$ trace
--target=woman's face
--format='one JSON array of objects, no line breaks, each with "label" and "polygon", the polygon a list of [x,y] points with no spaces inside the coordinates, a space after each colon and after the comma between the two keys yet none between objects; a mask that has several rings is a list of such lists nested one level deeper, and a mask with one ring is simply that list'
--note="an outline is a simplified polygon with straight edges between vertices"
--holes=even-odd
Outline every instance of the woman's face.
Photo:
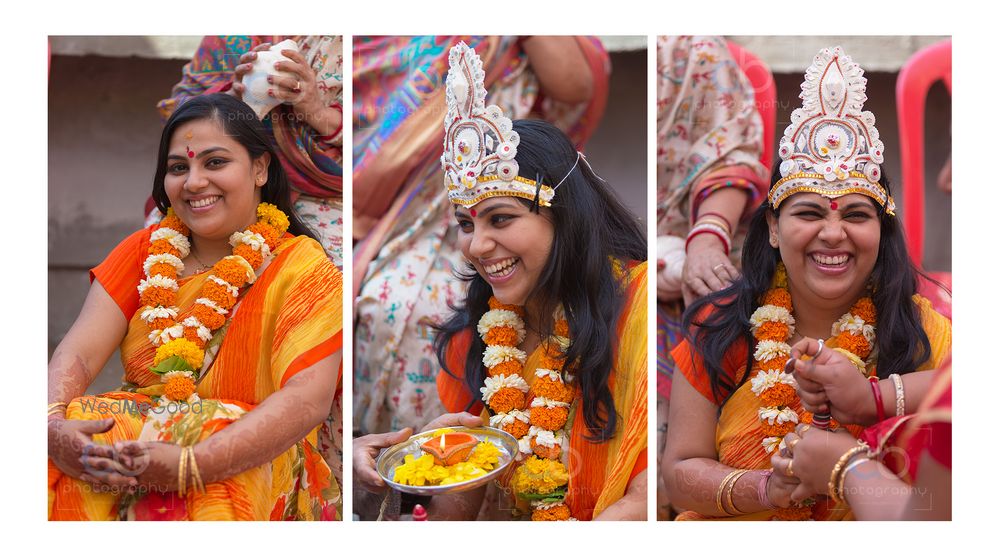
[{"label": "woman's face", "polygon": [[494,295],[503,303],[525,305],[541,274],[550,256],[554,237],[554,230],[549,209],[543,208],[536,215],[514,197],[497,197],[487,199],[470,208],[458,206],[455,210],[455,216],[459,226],[459,244],[463,254],[474,266],[476,270],[492,287]]},{"label": "woman's face", "polygon": [[860,194],[849,194],[832,200],[813,193],[800,193],[789,197],[780,207],[778,220],[768,215],[771,245],[779,248],[780,254],[788,273],[789,286],[794,296],[825,305],[838,304],[851,304],[862,295],[877,259],[880,239],[880,222],[874,202],[868,197]]},{"label": "woman's face", "polygon": [[262,185],[266,183],[269,155],[265,154],[256,160],[252,160],[247,150],[234,139],[227,136],[220,123],[213,119],[203,119],[186,123],[176,128],[170,142],[164,184],[166,193],[171,205],[178,216],[191,230],[193,236],[211,240],[227,239],[233,232],[245,229],[255,221],[256,207],[260,202]]}]

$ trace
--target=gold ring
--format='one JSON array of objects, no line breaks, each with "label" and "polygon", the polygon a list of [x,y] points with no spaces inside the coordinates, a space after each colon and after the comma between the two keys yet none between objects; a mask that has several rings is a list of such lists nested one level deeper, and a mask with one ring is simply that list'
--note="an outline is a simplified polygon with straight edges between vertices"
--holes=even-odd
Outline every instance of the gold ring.
[{"label": "gold ring", "polygon": [[812,427],[810,424],[804,424],[799,434],[802,435]]},{"label": "gold ring", "polygon": [[793,451],[796,444],[802,440],[798,438],[796,438],[787,444],[788,448]]},{"label": "gold ring", "polygon": [[713,267],[713,272],[717,272],[717,271],[720,267],[724,267],[725,264],[724,263],[720,263]]},{"label": "gold ring", "polygon": [[299,82],[297,79],[295,88],[292,90],[295,92],[299,92],[300,90],[300,80]]},{"label": "gold ring", "polygon": [[794,477],[792,460],[790,459],[787,466],[785,471],[787,476],[792,477]]}]

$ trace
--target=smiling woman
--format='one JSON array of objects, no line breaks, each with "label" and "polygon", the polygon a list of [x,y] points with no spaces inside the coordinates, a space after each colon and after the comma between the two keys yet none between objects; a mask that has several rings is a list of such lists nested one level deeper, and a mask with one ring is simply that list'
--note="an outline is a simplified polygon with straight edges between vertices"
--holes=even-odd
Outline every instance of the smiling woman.
[{"label": "smiling woman", "polygon": [[[338,516],[339,489],[316,444],[319,426],[329,412],[337,384],[341,342],[341,277],[319,245],[289,211],[288,181],[251,108],[229,95],[208,95],[188,101],[171,116],[162,134],[152,196],[166,216],[161,222],[128,236],[91,274],[93,283],[82,311],[49,363],[49,517],[53,520],[206,520],[333,519]],[[91,397],[82,395],[119,344],[125,371],[122,390]]]},{"label": "smiling woman", "polygon": [[[931,309],[929,302],[915,293],[917,272],[909,258],[887,181],[881,171],[883,146],[872,113],[862,110],[866,83],[857,65],[837,47],[819,52],[802,86],[804,105],[793,113],[779,150],[782,162],[776,166],[769,195],[752,215],[742,253],[742,275],[731,286],[693,302],[683,314],[684,342],[671,352],[681,374],[675,374],[662,475],[672,503],[686,510],[678,519],[803,520],[850,520],[852,509],[820,493],[802,494],[796,471],[782,459],[789,449],[782,439],[800,423],[812,423],[816,428],[841,426],[830,418],[830,400],[810,398],[810,413],[796,390],[799,368],[787,365],[798,339],[825,339],[826,354],[839,353],[850,360],[851,377],[862,384],[859,406],[874,408],[867,383],[871,380],[877,401],[881,382],[889,382],[891,375],[936,368],[950,352],[951,322]],[[844,426],[856,438],[866,424],[853,419]]]},{"label": "smiling woman", "polygon": [[[449,413],[431,423],[437,426],[487,424],[513,435],[520,444],[516,463],[488,487],[433,498],[427,510],[432,519],[447,519],[638,520],[646,516],[647,351],[646,241],[639,224],[559,128],[541,120],[509,120],[497,106],[485,107],[482,63],[476,52],[461,42],[451,50],[446,95],[449,110],[445,119],[444,182],[458,228],[458,244],[467,263],[463,276],[469,288],[437,330],[434,345],[442,370],[437,377],[438,396]],[[397,437],[397,433],[359,438],[355,444],[355,478],[372,477],[370,450]]]}]

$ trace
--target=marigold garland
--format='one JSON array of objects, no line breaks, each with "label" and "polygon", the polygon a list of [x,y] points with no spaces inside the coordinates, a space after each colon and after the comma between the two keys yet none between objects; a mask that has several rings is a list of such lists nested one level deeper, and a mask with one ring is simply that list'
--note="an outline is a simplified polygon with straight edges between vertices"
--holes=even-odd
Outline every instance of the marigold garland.
[{"label": "marigold garland", "polygon": [[[791,296],[787,286],[787,272],[783,263],[779,263],[770,289],[761,297],[761,305],[750,317],[751,331],[757,341],[751,378],[751,389],[760,401],[760,429],[763,435],[762,446],[768,454],[779,449],[782,437],[793,430],[798,422],[812,423],[812,415],[804,410],[801,415],[792,408],[799,404],[792,375],[784,372],[784,364],[791,355],[788,343],[794,334],[794,322]],[[870,297],[863,297],[854,303],[850,310],[833,325],[831,333],[838,347],[865,359],[871,356],[874,343],[875,307]],[[779,520],[808,520],[812,515],[812,506],[777,509],[773,516]],[[831,419],[831,428],[836,426]]]},{"label": "marigold garland", "polygon": [[555,333],[543,342],[540,362],[533,385],[529,389],[526,382],[509,379],[515,377],[520,378],[526,354],[514,348],[525,338],[523,307],[500,303],[494,296],[489,299],[489,310],[481,317],[477,329],[486,346],[483,360],[489,372],[482,390],[484,401],[494,414],[490,422],[493,427],[499,427],[518,439],[521,453],[529,456],[514,473],[510,486],[517,495],[534,499],[541,495],[550,495],[544,508],[536,508],[532,514],[532,520],[567,520],[571,518],[568,506],[563,503],[565,495],[557,491],[568,483],[569,475],[562,461],[564,446],[568,445],[563,429],[567,424],[570,404],[575,396],[575,389],[566,384],[572,376],[563,372],[566,348],[570,345],[568,323],[558,311],[553,329]]},{"label": "marigold garland", "polygon": [[256,280],[255,272],[278,245],[289,224],[287,217],[274,205],[262,202],[257,208],[258,221],[246,231],[234,233],[230,238],[233,254],[222,259],[213,266],[201,289],[200,296],[190,308],[182,313],[176,306],[178,285],[177,281],[184,268],[182,260],[190,253],[189,230],[171,208],[153,232],[144,265],[145,278],[138,287],[142,309],[141,317],[150,328],[149,339],[156,347],[153,372],[160,374],[165,385],[163,401],[196,401],[196,382],[205,357],[204,351],[214,332],[225,324],[227,313],[234,307],[243,286]]}]

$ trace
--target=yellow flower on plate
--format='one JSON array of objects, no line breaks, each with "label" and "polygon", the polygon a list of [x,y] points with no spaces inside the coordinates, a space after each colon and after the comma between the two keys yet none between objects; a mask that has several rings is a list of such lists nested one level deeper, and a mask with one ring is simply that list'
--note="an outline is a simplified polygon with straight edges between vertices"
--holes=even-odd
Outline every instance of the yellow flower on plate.
[{"label": "yellow flower on plate", "polygon": [[481,441],[474,449],[467,462],[485,470],[493,470],[499,462],[499,457],[500,451],[494,444],[488,441]]},{"label": "yellow flower on plate", "polygon": [[483,476],[488,472],[471,462],[461,462],[446,468],[447,472],[447,476],[440,483],[440,485],[445,485],[463,482]]},{"label": "yellow flower on plate", "polygon": [[418,486],[431,485],[435,485],[448,476],[447,470],[443,467],[434,464],[434,460],[432,456],[426,454],[414,459],[413,455],[406,455],[404,458],[404,463],[397,467],[393,475],[393,481],[401,484]]}]

